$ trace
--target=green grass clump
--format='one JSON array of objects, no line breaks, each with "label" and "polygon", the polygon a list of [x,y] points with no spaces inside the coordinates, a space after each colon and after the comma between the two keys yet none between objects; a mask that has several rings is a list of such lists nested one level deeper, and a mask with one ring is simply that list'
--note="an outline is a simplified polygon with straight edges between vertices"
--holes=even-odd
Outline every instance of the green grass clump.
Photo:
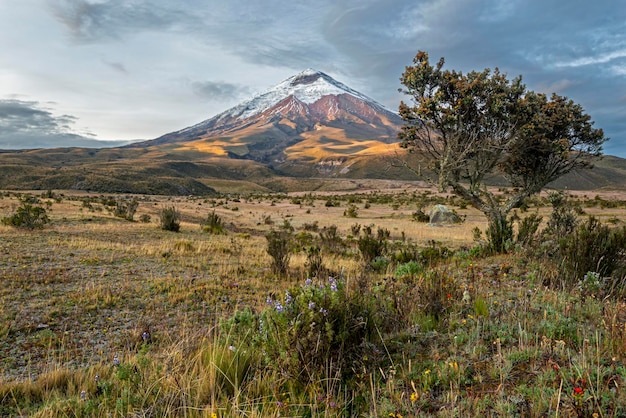
[{"label": "green grass clump", "polygon": [[225,234],[225,227],[222,218],[213,211],[213,212],[208,215],[206,220],[200,225],[203,231],[211,234],[218,235]]}]

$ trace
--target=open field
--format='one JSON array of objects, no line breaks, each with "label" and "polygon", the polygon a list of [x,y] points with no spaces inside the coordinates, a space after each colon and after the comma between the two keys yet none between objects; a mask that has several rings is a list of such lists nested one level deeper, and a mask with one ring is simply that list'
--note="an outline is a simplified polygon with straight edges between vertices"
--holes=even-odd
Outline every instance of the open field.
[{"label": "open field", "polygon": [[[474,229],[486,229],[485,216],[452,197],[438,196],[430,190],[411,186],[383,191],[306,193],[208,197],[123,196],[139,203],[132,222],[111,214],[117,196],[72,192],[36,193],[51,222],[39,231],[0,226],[0,416],[381,416],[626,416],[626,305],[619,296],[596,297],[577,289],[546,286],[545,277],[558,273],[558,264],[527,258],[521,250],[498,256],[482,256],[475,248]],[[377,328],[354,350],[361,358],[336,370],[329,359],[326,376],[313,369],[316,359],[302,355],[302,346],[278,352],[273,366],[256,350],[260,342],[238,333],[239,315],[268,315],[280,324],[274,308],[288,303],[286,295],[303,295],[307,278],[319,285],[319,292],[329,292],[336,280],[345,303],[363,303]],[[619,192],[577,197],[585,214],[597,216],[602,222],[620,227],[626,219],[626,207]],[[290,230],[292,248],[287,275],[275,274],[267,247],[269,230]],[[447,203],[465,222],[436,228],[412,219],[417,209],[427,210],[435,203]],[[387,232],[384,255],[365,265],[359,239],[367,226]],[[160,211],[174,206],[181,216],[180,233],[159,229]],[[17,194],[6,192],[0,200],[0,218],[11,215],[20,204]],[[323,273],[312,277],[307,249],[319,243]],[[226,234],[208,234],[200,226],[213,212],[221,218]],[[411,259],[407,254],[435,254],[432,259],[416,261],[420,268],[404,275],[398,272]],[[538,197],[522,215],[536,212],[548,219],[551,209]],[[289,355],[300,352],[306,377],[295,376]],[[335,239],[320,245],[321,233],[336,228]],[[432,312],[429,299],[442,297],[442,305]],[[327,306],[332,314],[342,315],[341,303]],[[296,325],[285,321],[277,336]]]}]

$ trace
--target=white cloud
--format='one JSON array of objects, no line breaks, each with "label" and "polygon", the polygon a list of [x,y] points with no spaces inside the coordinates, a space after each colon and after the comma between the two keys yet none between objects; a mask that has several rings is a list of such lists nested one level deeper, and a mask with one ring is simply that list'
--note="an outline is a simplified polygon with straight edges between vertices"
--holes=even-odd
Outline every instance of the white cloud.
[{"label": "white cloud", "polygon": [[626,58],[626,49],[622,49],[603,53],[596,55],[583,57],[568,61],[559,62],[554,65],[558,68],[561,67],[578,67],[592,65],[602,64],[610,62],[622,58]]}]

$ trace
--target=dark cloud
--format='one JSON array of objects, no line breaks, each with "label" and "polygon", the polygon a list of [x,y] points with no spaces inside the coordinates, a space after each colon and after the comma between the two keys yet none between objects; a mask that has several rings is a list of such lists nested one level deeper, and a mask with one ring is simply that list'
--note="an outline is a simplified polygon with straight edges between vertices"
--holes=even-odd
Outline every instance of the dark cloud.
[{"label": "dark cloud", "polygon": [[163,0],[138,0],[131,2],[124,0],[111,0],[95,3],[84,0],[48,0],[54,15],[69,31],[74,40],[85,42],[98,42],[130,36],[146,31],[173,32],[180,33],[211,44],[217,44],[226,51],[237,55],[251,63],[274,66],[291,67],[299,69],[308,67],[315,63],[332,61],[333,47],[319,40],[320,28],[330,1],[324,0],[307,4],[295,4],[289,0],[272,0],[261,2],[250,2],[246,0],[217,1],[181,0],[174,2]]},{"label": "dark cloud", "polygon": [[20,133],[24,134],[36,132],[44,132],[52,134],[58,134],[68,132],[76,119],[72,116],[67,115],[55,116],[48,110],[42,108],[38,102],[15,100],[0,100],[0,135],[8,135]]},{"label": "dark cloud", "polygon": [[[181,9],[173,9],[169,7],[160,6],[158,1],[151,2],[145,1],[110,0],[94,3],[84,0],[49,0],[49,4],[58,20],[66,26],[77,40],[86,41],[94,41],[112,38],[119,38],[131,32],[146,30],[167,30],[176,28],[178,22],[183,22],[187,26],[196,19]],[[181,1],[177,4],[185,3]]]},{"label": "dark cloud", "polygon": [[0,149],[48,148],[53,147],[66,147],[70,146],[83,147],[107,147],[127,144],[130,141],[100,141],[74,133],[70,130],[77,118],[69,115],[56,116],[50,111],[42,107],[38,102],[15,100],[0,100]]},{"label": "dark cloud", "polygon": [[223,82],[216,82],[209,81],[205,82],[193,82],[191,85],[194,93],[210,101],[226,101],[234,99],[240,99],[243,97],[250,95],[251,91],[248,87],[242,86],[235,84]]}]

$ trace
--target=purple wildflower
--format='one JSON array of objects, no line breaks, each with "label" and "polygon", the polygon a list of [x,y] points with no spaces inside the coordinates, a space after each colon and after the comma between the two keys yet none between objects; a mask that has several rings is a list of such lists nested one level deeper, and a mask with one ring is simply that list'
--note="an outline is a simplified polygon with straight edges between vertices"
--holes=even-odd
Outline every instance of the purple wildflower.
[{"label": "purple wildflower", "polygon": [[338,288],[337,287],[337,283],[335,279],[331,277],[329,277],[330,288],[332,292],[337,292]]}]

